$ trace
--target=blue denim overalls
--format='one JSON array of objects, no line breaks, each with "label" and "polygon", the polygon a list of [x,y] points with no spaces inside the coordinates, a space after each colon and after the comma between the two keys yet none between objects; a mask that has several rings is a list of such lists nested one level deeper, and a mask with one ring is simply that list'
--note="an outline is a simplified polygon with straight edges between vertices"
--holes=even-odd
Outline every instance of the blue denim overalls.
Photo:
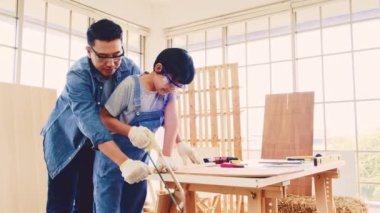
[{"label": "blue denim overalls", "polygon": [[[94,212],[99,213],[141,213],[146,198],[147,190],[147,180],[131,185],[124,181],[118,166],[101,152],[96,152],[94,167],[94,173],[93,177],[94,185]],[[144,126],[148,128],[153,132],[156,132],[163,122],[164,116],[164,106],[161,110],[149,112],[140,112],[141,101],[140,96],[140,83],[138,76],[134,75],[133,78],[135,82],[135,88],[133,102],[135,106],[135,116],[129,124],[131,126]],[[140,160],[148,164],[148,157],[144,150],[133,146],[128,138],[119,134],[114,134],[114,140],[122,151],[130,158],[134,160]]]}]

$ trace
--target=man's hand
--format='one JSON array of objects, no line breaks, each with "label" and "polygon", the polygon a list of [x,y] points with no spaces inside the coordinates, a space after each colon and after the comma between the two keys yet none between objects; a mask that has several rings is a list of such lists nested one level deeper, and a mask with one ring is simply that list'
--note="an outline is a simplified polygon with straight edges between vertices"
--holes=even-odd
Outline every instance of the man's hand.
[{"label": "man's hand", "polygon": [[152,174],[153,170],[154,169],[150,167],[144,163],[140,161],[129,159],[128,159],[120,165],[120,169],[123,177],[125,181],[131,184],[137,183],[143,180],[150,174]]},{"label": "man's hand", "polygon": [[199,157],[195,152],[190,146],[183,142],[179,142],[178,144],[177,142],[177,150],[179,155],[182,159],[183,160],[183,164],[186,165],[187,163],[187,158],[189,158],[190,159],[192,163],[196,164],[200,164],[201,162],[200,158]]},{"label": "man's hand", "polygon": [[139,148],[142,149],[148,146],[151,142],[150,133],[153,134],[148,128],[141,126],[132,126],[129,131],[128,136],[131,142],[134,146]]},{"label": "man's hand", "polygon": [[165,162],[164,164],[164,159],[165,159],[168,164],[173,171],[174,171],[178,170],[180,166],[177,160],[172,157],[164,156],[163,157],[165,158],[159,157],[157,161],[157,165],[156,165],[159,172],[167,172],[167,168]]}]

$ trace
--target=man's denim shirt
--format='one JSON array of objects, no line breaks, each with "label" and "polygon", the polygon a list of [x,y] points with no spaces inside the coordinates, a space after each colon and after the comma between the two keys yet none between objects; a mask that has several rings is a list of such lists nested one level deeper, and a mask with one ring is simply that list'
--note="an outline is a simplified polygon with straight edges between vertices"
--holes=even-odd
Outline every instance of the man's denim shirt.
[{"label": "man's denim shirt", "polygon": [[[92,142],[93,148],[97,149],[98,144],[112,140],[112,136],[102,123],[99,116],[100,109],[104,106],[104,99],[102,103],[102,97],[104,85],[104,80],[100,74],[94,67],[88,57],[84,57],[72,66],[67,75],[67,81],[65,87],[62,92],[57,101],[55,107],[49,117],[47,122],[41,132],[44,139],[44,155],[50,177],[53,178],[73,159],[80,149],[88,139]],[[124,57],[123,58],[120,66],[112,77],[112,90],[125,78],[132,74],[139,74],[141,70],[130,60]]]}]

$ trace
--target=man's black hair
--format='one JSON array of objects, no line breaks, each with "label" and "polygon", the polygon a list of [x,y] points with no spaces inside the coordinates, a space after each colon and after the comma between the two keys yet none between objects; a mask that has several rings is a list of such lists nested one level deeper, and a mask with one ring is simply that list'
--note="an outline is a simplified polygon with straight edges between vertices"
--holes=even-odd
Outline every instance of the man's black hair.
[{"label": "man's black hair", "polygon": [[195,72],[193,61],[191,57],[186,50],[179,48],[167,48],[160,53],[157,57],[154,63],[154,67],[157,63],[161,63],[174,82],[182,84],[190,84],[194,78]]},{"label": "man's black hair", "polygon": [[94,46],[95,40],[108,41],[112,41],[116,39],[121,39],[122,41],[122,30],[120,26],[114,22],[110,20],[106,19],[101,19],[90,26],[87,31],[87,41],[88,45],[93,46]]}]

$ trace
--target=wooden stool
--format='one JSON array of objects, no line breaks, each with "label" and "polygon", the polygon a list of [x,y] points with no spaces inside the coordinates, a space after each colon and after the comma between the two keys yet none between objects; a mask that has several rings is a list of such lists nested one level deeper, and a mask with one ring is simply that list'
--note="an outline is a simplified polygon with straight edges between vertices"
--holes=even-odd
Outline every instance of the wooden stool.
[{"label": "wooden stool", "polygon": [[[315,197],[311,196],[288,195],[287,197],[278,200],[278,213],[291,213],[295,212],[300,213],[317,213],[316,206],[316,202]],[[335,196],[334,201],[336,209],[336,213],[367,213],[368,209],[367,205],[361,200],[356,198],[339,196]]]}]

